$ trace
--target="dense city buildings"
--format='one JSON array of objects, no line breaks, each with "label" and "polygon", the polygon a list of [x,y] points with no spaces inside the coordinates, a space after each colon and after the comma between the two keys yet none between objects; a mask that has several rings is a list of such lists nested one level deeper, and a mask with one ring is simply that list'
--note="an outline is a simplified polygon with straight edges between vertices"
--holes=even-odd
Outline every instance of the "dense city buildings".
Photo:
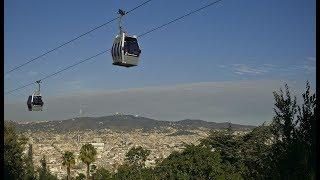
[{"label": "dense city buildings", "polygon": [[78,131],[61,133],[44,131],[30,132],[23,133],[29,138],[29,143],[33,145],[33,159],[37,167],[40,165],[40,160],[44,154],[47,158],[47,162],[50,170],[60,178],[65,176],[66,172],[65,168],[62,164],[62,153],[66,151],[70,151],[74,153],[76,158],[75,166],[71,169],[71,174],[75,175],[86,172],[86,167],[78,157],[79,155],[81,146],[86,143],[90,143],[98,150],[97,158],[94,164],[99,167],[103,167],[111,171],[113,171],[124,162],[125,155],[129,150],[130,148],[138,146],[151,150],[151,153],[146,162],[146,166],[153,166],[157,159],[161,159],[167,157],[172,152],[181,150],[184,146],[184,144],[198,144],[200,140],[208,135],[208,131],[194,130],[187,135],[174,135],[178,130],[171,128],[165,132],[144,132],[141,130],[137,130],[125,132],[114,131],[109,129],[85,131]]},{"label": "dense city buildings", "polygon": [[[96,160],[93,164],[99,167],[103,167],[110,171],[115,171],[124,161],[126,153],[133,147],[140,146],[151,151],[145,163],[146,167],[154,166],[156,162],[167,157],[174,151],[181,151],[185,146],[185,144],[192,144],[196,145],[200,143],[200,140],[207,137],[211,128],[204,128],[197,124],[203,124],[209,122],[187,120],[175,123],[169,122],[163,122],[147,119],[147,121],[141,121],[140,117],[134,116],[125,116],[116,115],[107,117],[112,119],[108,121],[109,126],[113,123],[122,123],[118,120],[116,121],[111,118],[122,118],[123,127],[128,126],[128,122],[135,122],[135,126],[139,122],[143,122],[141,128],[134,127],[129,130],[120,130],[116,128],[100,128],[107,120],[84,119],[83,121],[79,120],[71,128],[76,126],[80,128],[79,123],[91,125],[94,123],[98,124],[93,129],[69,130],[64,127],[67,124],[75,123],[75,119],[68,121],[46,122],[36,122],[31,124],[27,123],[19,123],[19,126],[27,128],[22,133],[27,136],[29,140],[28,144],[32,144],[33,150],[33,161],[36,166],[40,167],[40,160],[45,154],[50,171],[54,174],[60,179],[66,176],[66,168],[62,164],[62,154],[66,151],[74,152],[75,158],[75,164],[71,169],[71,175],[75,176],[79,173],[86,173],[86,165],[80,160],[79,156],[81,147],[86,143],[90,143],[96,148],[97,152]],[[233,130],[234,135],[243,135],[249,131],[249,129]],[[153,128],[143,129],[147,126],[145,122],[153,123]],[[118,124],[114,124],[114,127],[122,127]],[[67,130],[60,130],[65,128]],[[64,122],[64,125],[60,124]],[[163,123],[160,125],[157,123]]]}]

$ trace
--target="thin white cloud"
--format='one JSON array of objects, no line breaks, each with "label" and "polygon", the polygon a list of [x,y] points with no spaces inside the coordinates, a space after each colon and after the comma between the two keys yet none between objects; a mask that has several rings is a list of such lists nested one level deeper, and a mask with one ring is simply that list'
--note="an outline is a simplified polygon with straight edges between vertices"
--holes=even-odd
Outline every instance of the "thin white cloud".
[{"label": "thin white cloud", "polygon": [[259,65],[236,64],[226,65],[221,65],[218,67],[224,67],[231,71],[235,74],[242,75],[263,75],[267,73],[273,72],[286,73],[290,72],[294,73],[297,71],[301,71],[307,74],[315,73],[316,69],[316,67],[314,63],[316,59],[312,57],[308,57],[309,61],[304,63],[305,64],[297,65],[283,65],[267,64],[267,63]]},{"label": "thin white cloud", "polygon": [[237,74],[242,75],[245,73],[236,71],[233,73]]},{"label": "thin white cloud", "polygon": [[267,64],[269,63],[265,64],[262,64],[263,66],[268,67],[276,67],[276,65],[272,64]]},{"label": "thin white cloud", "polygon": [[307,57],[307,60],[314,62],[316,61],[316,58],[314,57]]},{"label": "thin white cloud", "polygon": [[306,62],[306,64],[302,66],[302,70],[303,70],[308,74],[315,73],[316,71],[316,63],[315,65],[316,61],[316,58],[314,57],[307,57],[308,62]]},{"label": "thin white cloud", "polygon": [[302,71],[307,74],[315,73],[316,71],[316,67],[313,60],[308,60],[310,61],[303,63],[305,64],[297,65],[291,65],[285,68],[286,69],[289,71],[291,70],[291,71],[295,70],[293,71]]},{"label": "thin white cloud", "polygon": [[315,73],[316,71],[316,67],[313,65],[304,65],[300,68],[306,72],[304,73],[310,74],[311,73]]},{"label": "thin white cloud", "polygon": [[245,74],[254,74],[259,75],[263,74],[267,72],[267,70],[261,68],[250,66],[243,64],[232,64],[232,66],[234,73],[242,75]]}]

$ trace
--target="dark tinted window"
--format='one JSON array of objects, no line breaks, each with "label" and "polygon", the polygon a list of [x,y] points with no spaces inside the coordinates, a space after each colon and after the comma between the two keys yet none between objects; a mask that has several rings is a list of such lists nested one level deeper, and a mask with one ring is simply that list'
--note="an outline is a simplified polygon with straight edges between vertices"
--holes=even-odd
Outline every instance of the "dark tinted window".
[{"label": "dark tinted window", "polygon": [[27,102],[27,104],[31,104],[32,96],[29,96]]},{"label": "dark tinted window", "polygon": [[118,55],[120,59],[121,53],[121,43],[119,41],[118,46]]},{"label": "dark tinted window", "polygon": [[116,42],[114,45],[113,51],[115,59],[116,58],[117,58],[116,50],[117,44]]},{"label": "dark tinted window", "polygon": [[114,45],[113,43],[111,51],[112,57],[113,59],[114,57]]},{"label": "dark tinted window", "polygon": [[116,55],[118,59],[120,55],[119,54],[119,43],[120,45],[119,41],[116,45]]},{"label": "dark tinted window", "polygon": [[33,99],[33,104],[36,105],[43,105],[42,97],[40,96],[34,96]]},{"label": "dark tinted window", "polygon": [[140,55],[141,51],[140,49],[136,38],[127,37],[125,38],[124,51],[130,54],[132,54],[138,56]]}]

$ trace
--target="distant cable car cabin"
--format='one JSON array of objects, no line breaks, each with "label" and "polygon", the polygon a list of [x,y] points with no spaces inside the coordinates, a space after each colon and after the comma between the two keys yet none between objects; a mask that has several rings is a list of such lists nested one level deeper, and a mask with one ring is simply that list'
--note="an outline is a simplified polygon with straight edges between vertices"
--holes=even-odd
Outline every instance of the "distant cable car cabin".
[{"label": "distant cable car cabin", "polygon": [[40,85],[41,81],[40,80],[35,82],[38,84],[38,90],[34,91],[33,94],[29,96],[27,102],[28,110],[31,111],[42,111],[44,103],[43,102],[42,97],[40,91]]},{"label": "distant cable car cabin", "polygon": [[122,29],[121,24],[121,20],[125,13],[123,10],[119,9],[120,18],[119,19],[119,27],[120,31],[118,35],[116,37],[113,43],[112,50],[111,48],[111,53],[113,60],[113,65],[115,65],[127,67],[137,66],[139,61],[139,58],[141,51],[139,47],[137,37],[135,36],[130,36]]}]

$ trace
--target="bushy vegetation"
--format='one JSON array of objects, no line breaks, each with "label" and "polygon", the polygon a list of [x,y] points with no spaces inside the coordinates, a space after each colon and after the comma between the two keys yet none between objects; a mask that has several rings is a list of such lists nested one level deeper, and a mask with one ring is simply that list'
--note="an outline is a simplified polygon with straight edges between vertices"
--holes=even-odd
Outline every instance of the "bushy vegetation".
[{"label": "bushy vegetation", "polygon": [[70,178],[70,176],[71,166],[75,164],[75,158],[73,153],[69,151],[66,151],[63,155],[62,160],[63,158],[63,162],[62,164],[67,167],[67,180],[71,179]]},{"label": "bushy vegetation", "polygon": [[91,176],[90,175],[90,164],[94,162],[97,154],[97,152],[93,145],[88,143],[88,144],[83,145],[80,150],[80,155],[79,157],[83,163],[85,163],[87,167],[87,177]]},{"label": "bushy vegetation", "polygon": [[[183,151],[179,152],[174,152],[166,158],[158,161],[155,167],[146,168],[144,165],[150,151],[141,147],[135,147],[129,150],[126,156],[124,164],[119,167],[116,172],[110,172],[102,167],[94,168],[89,172],[90,166],[95,160],[96,152],[92,145],[87,144],[82,147],[80,153],[80,158],[83,163],[87,165],[87,176],[80,174],[74,179],[84,179],[87,177],[98,180],[103,179],[220,179],[315,179],[316,169],[315,155],[316,151],[315,130],[316,119],[315,115],[316,107],[316,95],[310,91],[310,86],[307,82],[306,90],[302,95],[303,103],[299,106],[295,96],[291,95],[289,88],[285,84],[285,89],[273,92],[275,104],[274,105],[274,111],[275,115],[270,125],[263,124],[245,135],[239,136],[235,135],[230,127],[224,131],[212,131],[208,137],[202,140],[199,145],[186,145]],[[4,165],[5,179],[58,179],[51,174],[46,165],[45,156],[41,161],[41,166],[36,173],[33,166],[32,159],[32,149],[29,145],[29,150],[26,157],[22,154],[27,142],[25,138],[16,134],[13,127],[9,124],[5,124],[4,139],[5,161]],[[70,176],[70,169],[74,163],[74,157],[72,152],[65,152],[63,156],[64,164],[67,168],[68,180]]]}]

